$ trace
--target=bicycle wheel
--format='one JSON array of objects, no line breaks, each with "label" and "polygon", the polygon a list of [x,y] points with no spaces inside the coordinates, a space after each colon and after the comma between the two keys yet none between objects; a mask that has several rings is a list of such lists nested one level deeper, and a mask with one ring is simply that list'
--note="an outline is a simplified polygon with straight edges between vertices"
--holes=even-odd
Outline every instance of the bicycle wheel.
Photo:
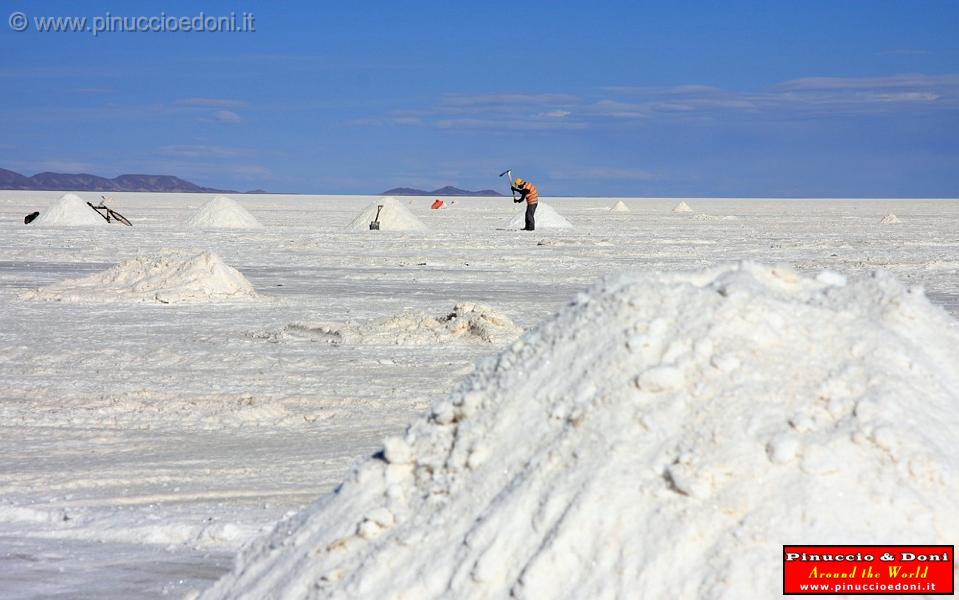
[{"label": "bicycle wheel", "polygon": [[115,220],[127,226],[132,226],[132,223],[121,214],[111,209],[107,209],[109,215]]}]

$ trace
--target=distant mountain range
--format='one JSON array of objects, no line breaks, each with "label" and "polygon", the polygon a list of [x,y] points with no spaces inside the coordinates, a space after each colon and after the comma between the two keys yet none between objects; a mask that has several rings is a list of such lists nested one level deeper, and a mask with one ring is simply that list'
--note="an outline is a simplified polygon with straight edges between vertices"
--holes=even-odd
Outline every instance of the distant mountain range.
[{"label": "distant mountain range", "polygon": [[[263,194],[270,193],[260,189],[243,192],[232,190],[203,187],[175,176],[163,175],[125,174],[111,179],[90,174],[71,174],[44,172],[31,176],[26,176],[10,170],[0,168],[0,190],[92,191],[99,192],[217,193],[232,193]],[[392,188],[381,195],[406,196],[438,196],[442,197],[473,196],[500,197],[504,195],[490,189],[475,191],[466,190],[449,186],[430,191],[403,187]]]},{"label": "distant mountain range", "polygon": [[464,190],[451,186],[446,186],[435,190],[429,191],[412,188],[400,187],[387,190],[381,195],[406,196],[473,196],[479,196],[498,197],[504,195],[490,189],[475,191]]},{"label": "distant mountain range", "polygon": [[[225,190],[200,186],[174,176],[158,175],[126,174],[111,179],[89,174],[68,174],[45,172],[28,177],[7,169],[0,169],[0,189],[9,190],[99,191],[104,192],[158,192],[181,193],[239,193],[233,190]],[[265,193],[261,189],[245,193]]]}]

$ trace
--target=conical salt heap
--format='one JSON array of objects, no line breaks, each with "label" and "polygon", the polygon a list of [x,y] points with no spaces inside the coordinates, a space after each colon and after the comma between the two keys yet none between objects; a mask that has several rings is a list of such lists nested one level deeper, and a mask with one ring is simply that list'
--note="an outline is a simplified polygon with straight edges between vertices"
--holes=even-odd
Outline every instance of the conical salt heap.
[{"label": "conical salt heap", "polygon": [[[536,229],[563,228],[573,228],[572,224],[551,206],[539,200],[534,217],[535,225]],[[525,225],[525,204],[524,208],[515,214],[513,218],[507,223],[507,228],[512,229],[522,229]]]},{"label": "conical salt heap", "polygon": [[610,210],[612,212],[630,212],[630,210],[626,204],[620,199]]},{"label": "conical salt heap", "polygon": [[245,209],[232,199],[225,196],[216,196],[197,211],[187,222],[190,227],[201,228],[259,229],[264,226]]},{"label": "conical salt heap", "polygon": [[677,213],[689,213],[693,211],[689,205],[685,201],[681,201],[680,203],[675,206],[672,210],[672,212]]},{"label": "conical salt heap", "polygon": [[[426,231],[427,227],[405,206],[393,197],[385,197],[377,200],[367,206],[346,228],[350,231],[370,231],[370,223],[378,219],[380,231]],[[382,209],[377,211],[381,205]]]},{"label": "conical salt heap", "polygon": [[66,193],[56,202],[46,209],[32,222],[31,226],[103,226],[108,224],[104,218],[89,206],[85,200],[72,193]]}]

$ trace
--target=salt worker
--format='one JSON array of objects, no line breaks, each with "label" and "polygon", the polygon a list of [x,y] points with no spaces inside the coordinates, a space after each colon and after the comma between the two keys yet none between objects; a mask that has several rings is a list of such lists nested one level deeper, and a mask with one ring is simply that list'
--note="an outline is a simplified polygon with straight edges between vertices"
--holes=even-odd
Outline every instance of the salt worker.
[{"label": "salt worker", "polygon": [[519,203],[525,200],[527,204],[525,215],[525,226],[524,231],[535,231],[535,221],[534,217],[538,202],[538,195],[536,187],[528,181],[524,181],[522,178],[516,177],[511,187],[512,191],[520,194],[519,198],[514,200],[515,203]]}]

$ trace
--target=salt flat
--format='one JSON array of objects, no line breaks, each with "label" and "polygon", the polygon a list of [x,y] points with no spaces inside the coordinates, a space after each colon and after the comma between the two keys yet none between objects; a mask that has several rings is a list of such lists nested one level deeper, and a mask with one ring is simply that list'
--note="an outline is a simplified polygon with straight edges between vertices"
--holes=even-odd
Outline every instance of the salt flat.
[{"label": "salt flat", "polygon": [[[790,264],[802,273],[831,269],[850,275],[885,268],[907,283],[922,285],[933,300],[959,315],[959,202],[946,200],[687,200],[694,213],[672,213],[678,199],[625,199],[629,213],[610,213],[611,199],[545,199],[575,227],[524,233],[504,228],[517,209],[508,199],[456,199],[449,209],[430,211],[431,198],[412,198],[408,208],[430,229],[424,232],[348,232],[346,226],[375,198],[318,196],[232,196],[266,228],[253,231],[186,228],[185,223],[210,197],[204,195],[116,194],[111,205],[132,220],[136,227],[64,228],[23,226],[22,216],[57,199],[61,192],[1,192],[0,197],[0,383],[0,456],[0,595],[7,597],[149,597],[200,589],[229,568],[234,551],[259,530],[337,484],[353,462],[369,454],[469,371],[474,360],[498,350],[498,345],[475,341],[395,345],[379,341],[338,345],[282,334],[290,322],[361,322],[416,311],[443,315],[460,301],[485,303],[524,327],[535,325],[600,276],[620,271],[687,270],[741,259]],[[17,300],[27,290],[103,270],[125,259],[169,249],[214,251],[255,285],[258,301],[187,305],[30,302]],[[902,222],[883,226],[881,219],[894,212]]]}]

